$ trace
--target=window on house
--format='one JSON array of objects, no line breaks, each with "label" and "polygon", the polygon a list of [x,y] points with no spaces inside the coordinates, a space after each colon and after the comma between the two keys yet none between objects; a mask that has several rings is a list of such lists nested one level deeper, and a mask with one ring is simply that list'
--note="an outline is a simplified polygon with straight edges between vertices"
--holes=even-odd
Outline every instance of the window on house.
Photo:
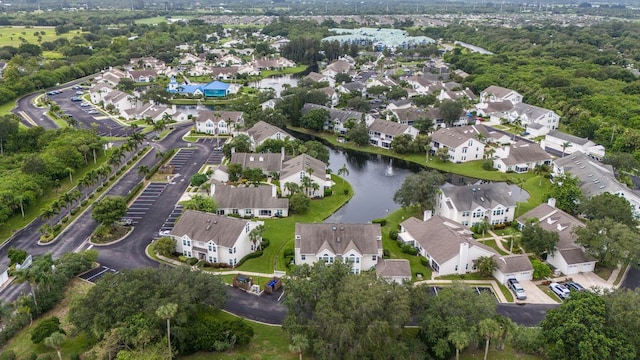
[{"label": "window on house", "polygon": [[463,211],[462,213],[462,217],[468,217],[470,216],[470,212],[468,211]]},{"label": "window on house", "polygon": [[304,261],[306,260],[306,255],[301,255],[301,260]]},{"label": "window on house", "polygon": [[236,247],[233,247],[233,252],[235,255],[236,251]]},{"label": "window on house", "polygon": [[467,147],[463,147],[462,149],[462,153],[465,154],[468,152],[468,148]]},{"label": "window on house", "polygon": [[373,261],[377,261],[377,255],[373,255],[372,258]]},{"label": "window on house", "polygon": [[248,222],[245,227],[245,231],[247,234],[250,230],[250,225]]},{"label": "window on house", "polygon": [[458,271],[458,265],[455,265],[455,267],[454,271]]},{"label": "window on house", "polygon": [[232,254],[233,252],[233,251],[230,247],[228,250],[229,254]]}]

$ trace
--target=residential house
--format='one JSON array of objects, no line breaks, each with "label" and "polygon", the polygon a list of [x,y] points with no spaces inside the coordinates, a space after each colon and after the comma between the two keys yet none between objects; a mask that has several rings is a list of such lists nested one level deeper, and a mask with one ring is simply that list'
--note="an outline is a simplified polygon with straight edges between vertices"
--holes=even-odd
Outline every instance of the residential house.
[{"label": "residential house", "polygon": [[560,236],[554,252],[547,255],[547,262],[566,275],[594,271],[595,267],[596,261],[585,254],[583,248],[576,244],[577,235],[573,232],[577,229],[585,226],[582,222],[565,212],[555,207],[555,199],[550,198],[547,203],[542,204],[524,214],[517,219],[518,224],[521,228],[527,225],[528,221],[532,220],[542,228],[547,231],[554,232]]},{"label": "residential house", "polygon": [[636,217],[640,217],[640,194],[630,189],[618,181],[615,177],[614,168],[610,165],[605,165],[594,160],[581,152],[576,152],[568,156],[554,160],[552,177],[554,177],[565,174],[569,174],[579,179],[579,186],[585,196],[590,197],[605,193],[615,194],[624,198],[629,202]]},{"label": "residential house", "polygon": [[413,108],[413,103],[411,99],[401,99],[399,100],[392,101],[387,105],[386,109],[392,112],[396,110]]},{"label": "residential house", "polygon": [[291,137],[287,132],[275,126],[263,121],[258,121],[254,126],[247,130],[247,134],[250,138],[252,142],[252,147],[255,149],[268,139],[283,140]]},{"label": "residential house", "polygon": [[281,153],[240,153],[232,152],[230,162],[228,163],[241,165],[243,169],[250,168],[257,168],[262,169],[265,175],[269,176],[274,173],[280,174],[282,170],[283,164],[286,158],[284,153],[284,149],[282,149]]},{"label": "residential house", "polygon": [[328,99],[328,106],[334,107],[338,104],[340,96],[339,97],[339,92],[336,91],[333,87],[329,86],[328,87],[324,87],[317,90],[322,92],[326,94]]},{"label": "residential house", "polygon": [[89,93],[92,104],[98,104],[103,101],[105,96],[109,93],[114,90],[112,86],[108,84],[104,83],[97,83],[90,88]]},{"label": "residential house", "polygon": [[431,216],[428,211],[423,222],[413,216],[401,223],[401,228],[398,236],[398,240],[416,247],[419,254],[426,258],[430,266],[439,276],[453,274],[464,274],[477,271],[476,265],[478,258],[486,256],[492,257],[496,254],[493,249],[478,242],[472,237],[472,233],[459,223],[439,215]]},{"label": "residential house", "polygon": [[195,96],[214,97],[225,97],[230,94],[237,92],[237,88],[223,82],[217,80],[206,84],[198,84],[194,83],[186,84],[187,83],[178,84],[174,76],[170,81],[166,89],[167,92],[174,94],[183,94]]},{"label": "residential house", "polygon": [[383,78],[377,78],[371,79],[366,83],[366,87],[369,88],[376,86],[391,88],[391,87],[399,85],[400,84],[391,78],[385,77],[381,77]]},{"label": "residential house", "polygon": [[108,71],[104,72],[95,79],[96,82],[109,84],[110,86],[114,87],[118,85],[121,79],[127,77],[126,73],[119,69],[110,67]]},{"label": "residential house", "polygon": [[256,217],[260,218],[283,217],[288,216],[289,198],[278,198],[277,193],[277,187],[273,185],[245,186],[237,186],[217,184],[214,180],[210,187],[210,194],[216,201],[218,205],[217,214],[244,217]]},{"label": "residential house", "polygon": [[432,134],[431,152],[435,154],[439,149],[444,148],[448,149],[449,153],[449,159],[451,162],[458,163],[483,159],[485,146],[482,142],[478,140],[478,136],[479,132],[474,124],[469,126],[446,128],[440,128]]},{"label": "residential house", "polygon": [[559,156],[572,154],[575,152],[580,152],[599,161],[603,159],[605,155],[605,149],[602,145],[598,145],[592,141],[586,138],[582,138],[562,132],[558,130],[550,130],[541,143],[541,145],[546,151],[550,151]]},{"label": "residential house", "polygon": [[136,106],[137,100],[134,96],[118,90],[113,90],[105,95],[103,98],[103,103],[105,107],[111,105],[119,112],[123,112]]},{"label": "residential house", "polygon": [[275,99],[270,99],[262,103],[261,106],[262,110],[271,109],[275,109],[275,107],[281,100],[282,102],[282,98],[273,98]]},{"label": "residential house", "polygon": [[349,73],[351,69],[351,66],[347,60],[339,59],[334,62],[328,65],[322,72],[322,74],[330,77],[334,79],[336,75],[340,73]]},{"label": "residential house", "polygon": [[128,77],[135,82],[142,82],[147,83],[155,81],[157,77],[157,72],[154,70],[131,70],[133,71],[128,71]]},{"label": "residential house", "polygon": [[394,282],[401,284],[411,281],[412,275],[409,260],[405,259],[386,259],[380,258],[376,266],[376,273],[378,277],[390,282]]},{"label": "residential house", "polygon": [[208,72],[212,78],[219,80],[231,80],[236,78],[238,73],[238,66],[228,66],[226,67],[215,67],[209,68]]},{"label": "residential house", "polygon": [[350,120],[358,122],[363,120],[367,122],[372,121],[373,119],[370,114],[367,114],[355,111],[351,111],[335,109],[320,105],[310,103],[306,103],[301,110],[301,114],[303,115],[314,109],[323,109],[328,111],[330,115],[330,118],[324,126],[324,130],[332,131],[341,134],[346,134],[347,130],[346,123]]},{"label": "residential house", "polygon": [[422,109],[412,106],[404,108],[397,108],[389,111],[392,113],[387,115],[387,120],[392,120],[392,116],[394,116],[398,123],[405,125],[413,125],[416,120],[421,119],[430,119],[429,114]]},{"label": "residential house", "polygon": [[526,254],[514,254],[505,256],[497,255],[493,256],[496,266],[496,268],[492,274],[498,282],[505,284],[509,278],[514,278],[520,281],[531,281],[533,278],[533,272],[534,270],[531,262]]},{"label": "residential house", "polygon": [[243,114],[242,112],[232,111],[221,111],[199,110],[197,114],[195,123],[197,132],[215,135],[229,135],[234,127],[240,126],[244,123]]},{"label": "residential house", "polygon": [[441,187],[440,192],[436,197],[435,210],[435,214],[456,221],[467,227],[471,227],[477,223],[484,221],[491,225],[503,224],[513,221],[516,207],[516,202],[512,196],[511,190],[507,184],[502,182],[498,182],[467,186],[458,186],[446,185]]},{"label": "residential house", "polygon": [[427,62],[423,68],[423,72],[425,77],[430,80],[448,80],[450,76],[449,64],[444,63],[441,59],[432,59]]},{"label": "residential house", "polygon": [[483,125],[476,125],[475,127],[484,137],[484,143],[491,143],[499,145],[508,145],[513,143],[513,137],[507,133],[496,130]]},{"label": "residential house", "polygon": [[315,72],[311,72],[304,78],[309,79],[315,82],[327,82],[330,87],[334,87],[335,85],[335,80],[334,78],[324,74],[322,74]]},{"label": "residential house", "polygon": [[468,88],[462,90],[451,90],[441,89],[439,94],[437,98],[441,102],[446,100],[457,101],[460,99],[465,99],[471,101],[475,101],[478,97]]},{"label": "residential house", "polygon": [[489,117],[491,122],[499,124],[504,121],[508,121],[508,112],[515,106],[509,101],[502,101],[500,102],[479,103],[475,105],[475,109],[478,116]]},{"label": "residential house", "polygon": [[242,59],[234,55],[228,54],[226,54],[220,58],[215,60],[215,66],[224,67],[229,67],[235,65],[241,65],[244,63]]},{"label": "residential house", "polygon": [[405,135],[409,135],[413,140],[419,134],[419,130],[410,125],[405,125],[395,122],[379,119],[375,119],[368,125],[370,138],[369,143],[372,145],[388,149],[390,149],[393,139],[398,136]]},{"label": "residential house", "polygon": [[211,263],[224,263],[234,266],[244,257],[250,253],[256,251],[260,244],[261,238],[254,245],[249,236],[250,232],[258,226],[263,225],[263,221],[251,221],[191,210],[186,210],[178,220],[169,235],[176,240],[176,251],[184,256],[196,258]]},{"label": "residential house", "polygon": [[523,96],[519,93],[513,90],[497,86],[492,85],[487,88],[481,92],[480,98],[482,103],[497,102],[501,102],[508,101],[515,105],[522,102]]},{"label": "residential house", "polygon": [[493,159],[493,167],[499,171],[504,173],[509,172],[524,173],[529,171],[540,165],[551,165],[553,160],[552,156],[541,148],[537,143],[533,143],[522,140],[520,140],[509,146],[505,146],[496,149]]},{"label": "residential house", "polygon": [[423,77],[416,76],[412,76],[407,78],[406,80],[416,92],[420,95],[426,95],[434,93],[441,89],[441,82],[439,81],[428,80],[427,78]]},{"label": "residential house", "polygon": [[295,241],[294,245],[295,259],[295,264],[299,265],[306,264],[311,265],[319,261],[323,261],[329,265],[337,261],[351,264],[352,272],[357,274],[374,268],[383,255],[381,229],[379,224],[349,224],[315,223],[311,224],[303,223],[297,223],[295,227]]},{"label": "residential house", "polygon": [[365,84],[359,81],[353,81],[355,82],[345,83],[337,86],[336,89],[339,92],[345,94],[349,94],[353,96],[358,96],[367,97],[367,88]]},{"label": "residential house", "polygon": [[558,128],[559,120],[560,117],[554,112],[550,110],[535,106],[523,103],[518,103],[507,113],[508,119],[511,123],[520,122],[525,128],[533,124],[538,124],[544,126],[542,129],[536,128],[538,135],[547,133],[550,131]]},{"label": "residential house", "polygon": [[[284,161],[280,175],[280,186],[282,195],[287,196],[290,192],[287,187],[287,183],[294,183],[304,190],[305,195],[313,198],[324,197],[325,190],[331,187],[333,183],[330,179],[330,175],[325,172],[327,167],[325,163],[306,154],[302,154],[291,159]],[[310,179],[311,187],[305,188],[304,181],[305,177]]]}]

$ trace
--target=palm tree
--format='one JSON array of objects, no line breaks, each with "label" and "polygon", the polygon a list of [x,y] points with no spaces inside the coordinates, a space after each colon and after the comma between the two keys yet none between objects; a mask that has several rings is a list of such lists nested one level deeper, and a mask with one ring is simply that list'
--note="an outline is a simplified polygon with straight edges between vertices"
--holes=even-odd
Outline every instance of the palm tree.
[{"label": "palm tree", "polygon": [[165,157],[167,153],[166,152],[158,151],[157,151],[155,155],[155,158],[163,158]]},{"label": "palm tree", "polygon": [[537,165],[534,169],[534,174],[538,175],[540,177],[539,180],[539,186],[541,186],[541,184],[542,178],[550,173],[550,169],[548,165],[544,164],[539,164],[541,165]]},{"label": "palm tree", "polygon": [[342,164],[344,165],[338,170],[337,175],[343,177],[343,185],[344,183],[344,176],[349,176],[349,174],[350,174],[348,169],[346,166],[346,164]]},{"label": "palm tree", "polygon": [[138,174],[142,176],[143,178],[143,182],[145,181],[147,176],[149,175],[151,171],[148,166],[144,165],[140,165],[137,170]]},{"label": "palm tree", "polygon": [[65,170],[65,172],[69,175],[70,181],[71,184],[73,181],[72,175],[74,171],[74,169],[70,167],[67,167]]},{"label": "palm tree", "polygon": [[453,332],[448,335],[448,339],[454,346],[456,350],[456,360],[459,360],[460,351],[466,348],[469,344],[471,340],[469,333],[464,331],[460,330]]},{"label": "palm tree", "polygon": [[493,257],[489,256],[482,256],[477,259],[477,265],[478,271],[481,276],[489,277],[492,275],[493,271],[497,269],[497,265]]},{"label": "palm tree", "polygon": [[292,182],[288,182],[284,184],[285,189],[288,191],[289,196],[292,195],[297,192],[300,191],[300,186],[297,184]]},{"label": "palm tree", "polygon": [[60,352],[61,347],[65,340],[65,335],[59,332],[53,332],[49,337],[45,338],[44,343],[47,346],[55,349],[57,353],[59,360],[62,360],[61,351]]},{"label": "palm tree", "polygon": [[304,351],[309,347],[309,342],[306,336],[301,333],[297,333],[292,335],[290,341],[289,350],[293,352],[297,352],[299,355],[299,360],[302,360],[302,356]]},{"label": "palm tree", "polygon": [[260,225],[255,228],[249,233],[249,240],[254,244],[253,248],[256,249],[257,242],[262,239],[262,235],[264,231],[264,225]]},{"label": "palm tree", "polygon": [[313,182],[313,183],[310,184],[311,188],[313,192],[311,193],[315,195],[315,193],[319,190],[320,186],[318,183]]},{"label": "palm tree", "polygon": [[478,330],[479,334],[485,338],[485,345],[484,360],[486,360],[488,355],[489,345],[491,338],[499,335],[502,332],[499,325],[494,319],[488,318],[481,320],[478,324]]},{"label": "palm tree", "polygon": [[168,303],[161,306],[156,310],[156,315],[161,318],[166,319],[167,323],[167,329],[168,347],[169,359],[173,358],[172,357],[172,353],[170,335],[170,321],[175,315],[178,309],[178,305],[174,303]]},{"label": "palm tree", "polygon": [[568,142],[564,142],[561,144],[562,150],[562,158],[564,157],[566,148],[571,147],[572,147],[572,143]]},{"label": "palm tree", "polygon": [[483,143],[485,142],[487,138],[484,134],[480,133],[476,134],[476,136],[477,140]]}]

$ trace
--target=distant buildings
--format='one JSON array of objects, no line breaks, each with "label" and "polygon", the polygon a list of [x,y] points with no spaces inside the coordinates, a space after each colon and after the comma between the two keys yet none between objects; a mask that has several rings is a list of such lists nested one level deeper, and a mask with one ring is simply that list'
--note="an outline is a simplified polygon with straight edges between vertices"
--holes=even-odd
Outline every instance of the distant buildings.
[{"label": "distant buildings", "polygon": [[434,39],[424,36],[409,36],[406,31],[397,29],[381,28],[364,28],[350,29],[334,28],[328,30],[340,35],[330,36],[321,40],[328,42],[337,41],[343,43],[354,43],[360,46],[369,46],[378,51],[385,49],[395,50],[396,49],[406,49],[421,45],[435,43]]}]

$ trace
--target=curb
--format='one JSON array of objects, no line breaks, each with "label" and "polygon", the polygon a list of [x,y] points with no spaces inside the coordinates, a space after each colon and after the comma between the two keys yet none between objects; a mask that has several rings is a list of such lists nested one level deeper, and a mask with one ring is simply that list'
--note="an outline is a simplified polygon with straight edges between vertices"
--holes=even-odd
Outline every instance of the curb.
[{"label": "curb", "polygon": [[132,234],[135,228],[132,226],[128,228],[131,229],[122,237],[118,239],[108,243],[96,243],[90,240],[89,241],[90,244],[97,247],[109,246],[110,245],[116,244],[124,240],[130,235]]}]

